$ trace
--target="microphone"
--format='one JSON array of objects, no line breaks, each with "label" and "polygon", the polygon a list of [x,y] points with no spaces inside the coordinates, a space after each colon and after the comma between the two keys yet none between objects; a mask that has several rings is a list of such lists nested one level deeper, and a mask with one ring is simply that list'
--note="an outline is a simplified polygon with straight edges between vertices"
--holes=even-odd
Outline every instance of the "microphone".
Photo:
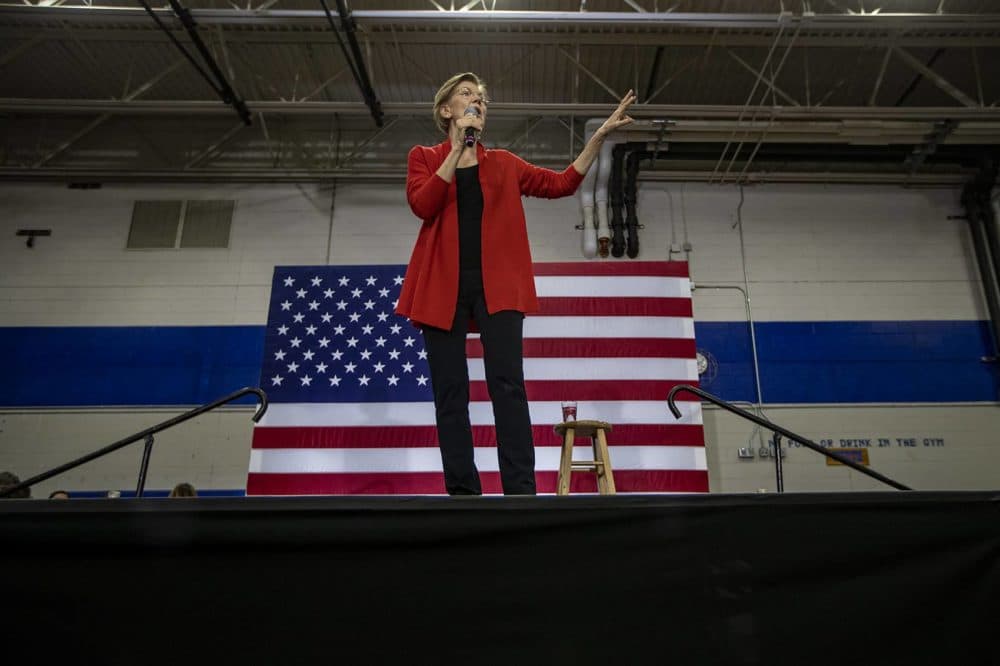
[{"label": "microphone", "polygon": [[[465,128],[464,143],[465,147],[473,147],[476,142],[476,130],[472,127]],[[474,116],[478,117],[480,113],[477,107],[471,105],[465,110],[464,115],[469,116]]]}]

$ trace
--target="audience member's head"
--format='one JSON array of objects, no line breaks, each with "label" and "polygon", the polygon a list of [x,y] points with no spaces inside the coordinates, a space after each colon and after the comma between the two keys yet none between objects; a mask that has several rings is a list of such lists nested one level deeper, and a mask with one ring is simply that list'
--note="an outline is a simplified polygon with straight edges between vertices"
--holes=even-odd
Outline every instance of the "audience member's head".
[{"label": "audience member's head", "polygon": [[62,489],[53,491],[49,494],[48,499],[70,499],[69,493]]},{"label": "audience member's head", "polygon": [[169,497],[173,498],[178,497],[197,497],[197,492],[193,485],[185,482],[176,485],[172,490]]},{"label": "audience member's head", "polygon": [[[20,478],[14,473],[8,471],[0,472],[0,491],[16,485],[21,482]],[[5,498],[31,498],[30,487],[25,487],[12,494],[1,496]]]}]

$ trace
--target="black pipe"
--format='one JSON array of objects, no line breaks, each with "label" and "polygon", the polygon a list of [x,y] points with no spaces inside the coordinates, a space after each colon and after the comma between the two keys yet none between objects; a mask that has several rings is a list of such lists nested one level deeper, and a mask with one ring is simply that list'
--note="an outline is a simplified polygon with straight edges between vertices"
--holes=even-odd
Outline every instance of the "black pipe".
[{"label": "black pipe", "polygon": [[341,35],[341,31],[337,26],[326,0],[319,0],[331,29],[337,41],[343,56],[351,73],[357,87],[361,93],[364,101],[371,111],[368,94],[361,77],[358,71],[358,67],[353,58],[352,54]]},{"label": "black pipe", "polygon": [[669,408],[675,418],[680,419],[681,415],[680,409],[675,405],[675,397],[677,393],[684,391],[694,394],[727,410],[785,437],[838,462],[900,490],[913,490],[908,487],[835,453],[768,420],[736,407],[720,398],[693,386],[681,384],[674,387],[669,393],[667,399]]},{"label": "black pipe", "polygon": [[178,0],[168,0],[171,7],[182,23],[193,43],[201,55],[203,60],[210,70],[218,83],[216,90],[224,102],[234,108],[245,125],[249,127],[252,123],[250,111],[243,100],[238,97],[219,67],[196,29],[197,25],[187,8],[181,6]]},{"label": "black pipe", "polygon": [[[626,158],[624,197],[626,212],[625,224],[628,234],[626,253],[628,257],[633,259],[638,256],[639,248],[637,206],[637,177],[639,170],[639,163],[648,153],[643,150],[633,150]],[[639,145],[644,147],[644,143]]]},{"label": "black pipe", "polygon": [[166,26],[146,0],[139,0],[139,2],[157,25],[166,35],[169,39],[215,92],[222,98],[223,92],[219,86],[187,50],[173,34],[170,29]]},{"label": "black pipe", "polygon": [[335,35],[350,69],[353,77],[372,116],[377,126],[381,128],[384,123],[382,110],[367,73],[363,56],[355,34],[355,23],[347,7],[345,0],[336,0],[341,25],[344,30],[350,49],[350,53],[340,36],[340,31],[333,20],[330,10],[325,0],[320,1],[329,23]]},{"label": "black pipe", "polygon": [[624,228],[624,221],[622,216],[623,192],[622,174],[624,157],[628,149],[627,144],[618,144],[613,147],[610,180],[608,185],[611,210],[611,219],[610,224],[612,233],[611,248],[611,255],[618,258],[623,257],[625,249]]},{"label": "black pipe", "polygon": [[648,150],[646,142],[630,142],[625,144],[629,151],[625,159],[624,197],[626,212],[626,218],[625,225],[628,236],[626,246],[626,253],[629,258],[636,258],[639,253],[639,226],[637,204],[637,178],[642,160],[651,158],[654,154]]},{"label": "black pipe", "polygon": [[346,33],[357,67],[362,84],[366,102],[378,127],[382,127],[384,122],[380,103],[377,98],[367,72],[363,55],[356,37],[355,23],[346,5],[346,0],[336,0],[341,21]]},{"label": "black pipe", "polygon": [[665,50],[663,46],[659,46],[655,52],[646,89],[646,95],[644,96],[643,103],[649,103],[651,94],[654,90],[654,86],[657,80],[663,54]]},{"label": "black pipe", "polygon": [[926,138],[925,142],[921,145],[914,148],[913,151],[906,161],[909,166],[909,171],[910,175],[915,174],[923,164],[929,155],[933,155],[941,143],[958,127],[959,123],[951,119],[935,122],[933,131]]},{"label": "black pipe", "polygon": [[[895,106],[901,106],[915,90],[919,83],[923,80],[924,76],[922,73],[918,73],[896,101]],[[931,56],[925,64],[926,69],[932,69],[935,63],[944,52],[944,48],[938,48]]]},{"label": "black pipe", "polygon": [[257,423],[267,410],[268,404],[267,396],[261,389],[253,387],[247,387],[207,404],[196,408],[88,454],[28,479],[15,485],[0,489],[0,497],[5,497],[25,487],[29,487],[69,470],[122,448],[134,442],[148,437],[245,395],[253,394],[257,396],[259,403],[258,409],[251,419]]}]

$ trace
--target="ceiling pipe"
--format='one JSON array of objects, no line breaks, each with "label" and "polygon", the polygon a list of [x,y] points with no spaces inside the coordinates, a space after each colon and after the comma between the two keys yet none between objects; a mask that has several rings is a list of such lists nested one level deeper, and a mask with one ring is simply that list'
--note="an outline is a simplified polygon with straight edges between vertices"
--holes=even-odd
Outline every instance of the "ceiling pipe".
[{"label": "ceiling pipe", "polygon": [[[948,118],[964,122],[977,121],[1000,127],[1000,107],[780,107],[769,109],[776,123],[780,121],[829,122],[826,128],[853,122],[933,122]],[[77,114],[81,113],[131,115],[226,115],[229,111],[212,100],[139,100],[5,98],[0,98],[0,112],[29,113]],[[735,120],[742,109],[742,105],[683,105],[647,104],[635,108],[636,123],[630,127],[630,133],[646,131],[655,136],[661,127],[651,119],[664,117],[686,121]],[[255,112],[284,115],[326,116],[335,112],[344,115],[368,116],[370,111],[363,102],[250,100],[246,102]],[[606,117],[614,108],[614,104],[544,103],[497,103],[490,104],[490,117],[563,116],[568,114]],[[422,116],[426,114],[426,102],[382,103],[381,108],[386,115],[405,115]],[[859,128],[870,134],[880,131],[880,125],[866,125]],[[930,127],[920,129],[926,135]]]},{"label": "ceiling pipe", "polygon": [[[806,22],[813,31],[849,30],[881,33],[892,30],[974,30],[980,34],[985,30],[1000,28],[1000,13],[969,14],[949,13],[901,13],[855,14],[839,13],[819,14],[808,12],[797,16],[789,13],[606,12],[388,10],[359,10],[351,13],[360,25],[392,25],[498,27],[533,25],[554,25],[567,28],[586,27],[668,27],[672,28],[776,30],[782,25],[793,28]],[[45,7],[6,3],[0,6],[0,15],[15,15],[20,18],[50,18],[122,23],[139,22],[143,12],[129,7],[79,6],[55,6]],[[191,12],[200,23],[208,25],[281,23],[288,24],[323,22],[325,18],[323,11],[280,9],[258,10],[224,9],[198,9]],[[166,19],[173,16],[170,12],[158,9]]]},{"label": "ceiling pipe", "polygon": [[206,73],[183,45],[177,40],[156,11],[144,0],[139,0],[143,6],[142,11],[150,16],[161,30],[168,36],[176,47],[193,66],[225,104],[231,106],[246,127],[252,124],[250,112],[245,102],[236,94],[228,80],[222,72],[208,48],[197,31],[197,23],[191,15],[190,10],[181,5],[178,0],[168,0],[174,14],[180,22],[211,73]]},{"label": "ceiling pipe", "polygon": [[598,158],[599,168],[596,185],[595,200],[595,206],[597,211],[598,221],[597,235],[596,239],[599,257],[606,258],[609,254],[609,245],[611,235],[609,225],[609,192],[611,179],[614,148],[619,136],[616,132],[607,137],[601,146]]}]

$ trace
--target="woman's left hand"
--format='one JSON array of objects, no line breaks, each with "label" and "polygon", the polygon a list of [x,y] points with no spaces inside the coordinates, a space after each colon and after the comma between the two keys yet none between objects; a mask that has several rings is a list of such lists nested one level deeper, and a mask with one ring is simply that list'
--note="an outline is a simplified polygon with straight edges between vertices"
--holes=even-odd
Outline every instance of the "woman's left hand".
[{"label": "woman's left hand", "polygon": [[616,110],[608,117],[596,132],[602,136],[606,136],[610,133],[620,128],[633,122],[633,119],[625,114],[628,108],[637,98],[634,92],[630,89],[621,100]]}]

